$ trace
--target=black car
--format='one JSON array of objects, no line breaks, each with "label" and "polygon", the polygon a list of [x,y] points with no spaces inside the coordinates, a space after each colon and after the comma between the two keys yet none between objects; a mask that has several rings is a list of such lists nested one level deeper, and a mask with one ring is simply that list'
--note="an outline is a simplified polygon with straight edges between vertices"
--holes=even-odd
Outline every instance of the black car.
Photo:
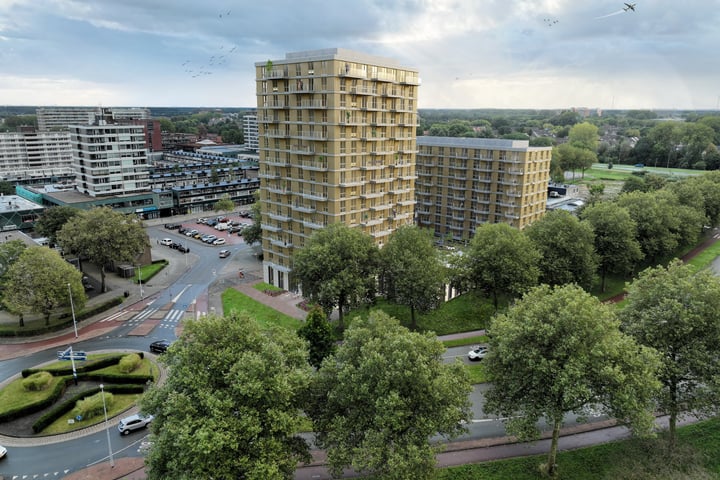
[{"label": "black car", "polygon": [[165,353],[171,344],[172,343],[166,340],[159,340],[150,344],[149,350],[153,353]]},{"label": "black car", "polygon": [[179,229],[181,225],[179,224],[175,224],[169,223],[171,224],[166,224],[165,223],[164,228],[172,230],[177,229]]},{"label": "black car", "polygon": [[190,251],[189,247],[185,246],[181,244],[177,247],[177,250],[183,253],[187,253]]},{"label": "black car", "polygon": [[170,244],[170,248],[175,249],[180,249],[178,248],[182,245],[178,242],[174,242]]}]

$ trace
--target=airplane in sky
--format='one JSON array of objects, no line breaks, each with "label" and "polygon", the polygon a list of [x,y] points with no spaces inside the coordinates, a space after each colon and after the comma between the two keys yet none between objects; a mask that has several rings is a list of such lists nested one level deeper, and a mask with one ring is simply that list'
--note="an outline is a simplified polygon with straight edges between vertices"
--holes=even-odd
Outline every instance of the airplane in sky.
[{"label": "airplane in sky", "polygon": [[634,13],[636,4],[635,3],[631,4],[627,3],[624,3],[625,6],[627,6],[622,9],[625,11],[632,10]]}]

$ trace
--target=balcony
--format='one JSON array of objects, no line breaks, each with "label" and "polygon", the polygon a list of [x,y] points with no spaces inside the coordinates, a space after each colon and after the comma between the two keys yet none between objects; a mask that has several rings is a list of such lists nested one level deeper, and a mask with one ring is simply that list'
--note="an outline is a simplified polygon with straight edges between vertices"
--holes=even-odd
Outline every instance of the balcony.
[{"label": "balcony", "polygon": [[323,201],[327,201],[327,194],[325,194],[318,192],[311,191],[309,192],[300,192],[296,195],[298,195],[305,199],[310,200]]},{"label": "balcony", "polygon": [[315,207],[297,204],[293,205],[291,205],[291,210],[298,212],[305,213],[314,213],[318,210]]},{"label": "balcony", "polygon": [[396,178],[385,178],[381,177],[379,178],[372,178],[368,179],[369,183],[373,184],[377,184],[390,183],[396,180],[394,179]]},{"label": "balcony", "polygon": [[280,213],[267,212],[268,217],[272,219],[273,220],[281,222],[286,222],[290,221],[290,217]]},{"label": "balcony", "polygon": [[280,247],[283,248],[293,248],[293,244],[283,240],[275,239],[270,239],[270,243],[274,246]]},{"label": "balcony", "polygon": [[346,67],[341,67],[338,73],[339,77],[363,78],[367,78],[367,74],[366,70],[361,69],[357,68],[352,68],[348,65],[344,66]]},{"label": "balcony", "polygon": [[367,208],[372,211],[376,212],[389,210],[393,208],[394,204],[390,203],[390,204],[375,205],[371,205]]},{"label": "balcony", "polygon": [[373,226],[382,224],[384,222],[384,218],[375,218],[369,219],[370,218],[363,220],[360,225],[367,226]]},{"label": "balcony", "polygon": [[351,179],[347,180],[342,180],[339,182],[339,186],[342,187],[348,187],[361,186],[366,184],[367,183],[363,180],[357,179]]},{"label": "balcony", "polygon": [[275,233],[282,232],[282,228],[279,227],[274,225],[266,224],[261,224],[261,229],[265,231],[269,231]]},{"label": "balcony", "polygon": [[327,133],[320,131],[302,131],[297,133],[294,137],[303,139],[316,140],[327,140]]},{"label": "balcony", "polygon": [[379,170],[386,167],[386,163],[380,160],[371,160],[373,161],[369,161],[365,162],[360,166],[361,170]]},{"label": "balcony", "polygon": [[360,195],[361,198],[369,199],[374,198],[378,198],[382,197],[386,195],[386,192],[382,191],[380,192],[361,192]]},{"label": "balcony", "polygon": [[[402,206],[411,206],[417,204],[417,201],[415,200],[401,200],[397,202],[397,203]],[[430,205],[432,204],[431,201],[428,200],[425,204]]]},{"label": "balcony", "polygon": [[263,69],[263,78],[268,79],[275,79],[284,78],[288,77],[288,71],[285,67],[285,69]]},{"label": "balcony", "polygon": [[268,165],[285,167],[290,166],[289,162],[287,160],[278,158],[266,158],[264,161],[265,164]]},{"label": "balcony", "polygon": [[268,192],[281,195],[286,195],[290,193],[291,193],[289,189],[285,188],[282,188],[274,186],[267,186],[266,189]]},{"label": "balcony", "polygon": [[323,223],[319,223],[315,221],[307,220],[302,220],[301,222],[303,226],[313,229],[318,230],[325,228],[327,225]]},{"label": "balcony", "polygon": [[283,138],[290,137],[289,131],[283,131],[276,129],[268,129],[264,131],[264,136],[271,138]]},{"label": "balcony", "polygon": [[369,234],[375,238],[378,238],[388,236],[392,234],[394,230],[392,229],[388,229],[384,230],[375,232],[372,232]]},{"label": "balcony", "polygon": [[258,173],[258,177],[263,179],[278,180],[282,177],[279,174],[275,173]]},{"label": "balcony", "polygon": [[413,190],[412,189],[405,187],[398,187],[394,188],[391,188],[389,192],[395,195],[400,195],[404,194],[409,193]]},{"label": "balcony", "polygon": [[294,154],[301,155],[315,155],[315,150],[313,146],[309,145],[294,144],[290,146],[289,152]]}]

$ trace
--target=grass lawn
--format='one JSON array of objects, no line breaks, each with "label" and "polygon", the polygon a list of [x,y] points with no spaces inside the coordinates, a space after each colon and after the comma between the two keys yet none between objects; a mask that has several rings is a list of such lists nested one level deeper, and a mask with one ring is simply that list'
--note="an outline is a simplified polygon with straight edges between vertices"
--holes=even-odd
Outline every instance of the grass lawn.
[{"label": "grass lawn", "polygon": [[285,291],[281,288],[265,282],[260,282],[253,285],[255,289],[262,292],[267,291],[274,291],[272,292],[279,291],[277,292]]},{"label": "grass lawn", "polygon": [[[674,454],[668,454],[666,440],[662,433],[658,438],[646,440],[633,439],[605,444],[587,448],[559,453],[557,461],[559,468],[558,479],[563,480],[656,479],[705,479],[718,478],[720,474],[720,418],[678,428],[679,442]],[[539,480],[545,478],[539,473],[538,465],[546,460],[546,455],[540,455],[452,467],[439,470],[438,478],[442,480],[507,480]]]},{"label": "grass lawn", "polygon": [[446,348],[467,345],[474,345],[488,342],[488,335],[482,335],[480,336],[475,336],[471,337],[452,340],[447,340],[442,342]]},{"label": "grass lawn", "polygon": [[700,253],[695,257],[688,262],[692,267],[696,271],[706,268],[713,262],[716,257],[720,256],[720,242],[716,242],[708,248]]},{"label": "grass lawn", "polygon": [[[139,270],[139,276],[143,283],[147,282],[149,280],[160,271],[168,265],[168,261],[161,261],[163,262],[153,263],[141,266]],[[137,271],[133,282],[137,284],[139,280]]]},{"label": "grass lawn", "polygon": [[13,409],[27,405],[31,405],[46,399],[50,397],[57,383],[64,382],[63,377],[53,377],[48,387],[40,391],[31,391],[25,390],[22,384],[23,378],[19,378],[11,382],[0,391],[0,412],[4,413]]},{"label": "grass lawn", "polygon": [[231,288],[224,291],[221,296],[222,298],[223,310],[227,315],[234,310],[238,312],[245,311],[260,324],[261,327],[268,327],[274,325],[296,331],[303,323],[299,320],[291,317],[261,303],[236,290]]},{"label": "grass lawn", "polygon": [[488,379],[484,369],[484,365],[483,362],[478,362],[473,364],[465,366],[467,372],[468,372],[471,385],[472,384],[479,384],[488,382]]},{"label": "grass lawn", "polygon": [[[69,432],[90,426],[104,421],[104,415],[101,415],[79,421],[73,419],[71,411],[58,419],[40,433],[44,435],[49,435]],[[113,394],[113,404],[107,406],[107,411],[108,419],[125,411],[132,407],[142,394]],[[67,421],[72,418],[74,423],[70,424]]]}]

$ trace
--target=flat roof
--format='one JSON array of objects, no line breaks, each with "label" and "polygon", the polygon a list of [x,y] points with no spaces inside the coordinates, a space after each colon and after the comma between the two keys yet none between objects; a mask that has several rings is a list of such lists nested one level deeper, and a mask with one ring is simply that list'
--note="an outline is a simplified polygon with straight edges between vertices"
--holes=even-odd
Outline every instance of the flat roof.
[{"label": "flat roof", "polygon": [[43,206],[16,195],[0,195],[0,214],[10,213],[20,211],[26,211],[30,210],[43,209]]},{"label": "flat roof", "polygon": [[[289,64],[307,61],[338,60],[362,63],[411,71],[417,73],[419,69],[402,66],[397,60],[388,57],[378,56],[342,48],[328,48],[326,49],[311,50],[286,53],[285,59],[275,60],[270,60],[275,64]],[[256,67],[265,66],[267,61],[254,63]]]},{"label": "flat roof", "polygon": [[501,139],[489,138],[455,137],[426,136],[418,136],[415,143],[419,146],[444,146],[466,148],[477,148],[512,150],[552,150],[552,147],[530,147],[528,140]]}]

